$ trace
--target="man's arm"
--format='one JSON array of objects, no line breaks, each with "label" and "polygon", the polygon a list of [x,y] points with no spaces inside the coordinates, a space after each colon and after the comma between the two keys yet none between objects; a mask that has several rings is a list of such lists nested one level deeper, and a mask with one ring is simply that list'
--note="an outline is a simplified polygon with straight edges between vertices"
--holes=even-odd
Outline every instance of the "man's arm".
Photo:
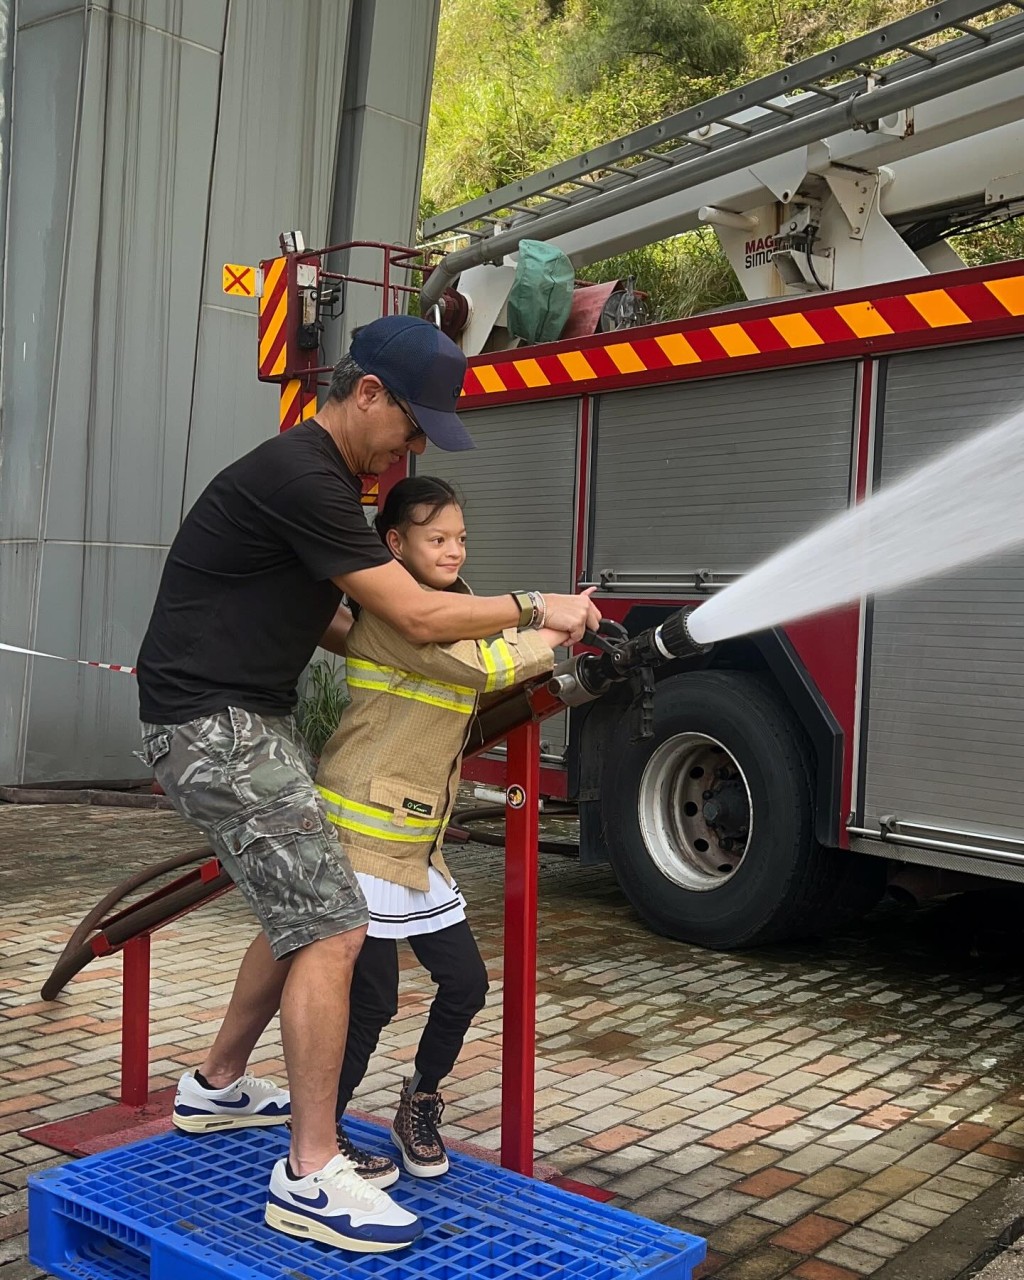
[{"label": "man's arm", "polygon": [[[393,561],[387,564],[338,576],[333,580],[350,598],[391,625],[413,644],[442,643],[490,637],[509,627],[517,627],[521,611],[512,596],[473,596],[441,591],[424,591],[400,563]],[[573,641],[580,639],[586,628],[596,629],[601,615],[587,593],[576,596],[545,593],[546,626],[569,634]]]},{"label": "man's arm", "polygon": [[319,646],[342,657],[346,656],[347,646],[347,637],[354,621],[350,611],[345,605],[339,605],[336,612],[329,625],[319,642]]}]

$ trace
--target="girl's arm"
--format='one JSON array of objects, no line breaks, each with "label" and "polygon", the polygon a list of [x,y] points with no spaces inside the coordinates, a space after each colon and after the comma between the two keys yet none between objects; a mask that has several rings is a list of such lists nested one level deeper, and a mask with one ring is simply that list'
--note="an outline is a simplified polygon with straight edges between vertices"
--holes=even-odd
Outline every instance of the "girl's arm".
[{"label": "girl's arm", "polygon": [[516,631],[512,628],[481,640],[464,640],[446,644],[413,645],[389,626],[364,611],[361,621],[367,623],[360,649],[371,662],[486,693],[499,692],[552,669],[554,662],[553,648],[570,641],[567,632],[549,629]]}]

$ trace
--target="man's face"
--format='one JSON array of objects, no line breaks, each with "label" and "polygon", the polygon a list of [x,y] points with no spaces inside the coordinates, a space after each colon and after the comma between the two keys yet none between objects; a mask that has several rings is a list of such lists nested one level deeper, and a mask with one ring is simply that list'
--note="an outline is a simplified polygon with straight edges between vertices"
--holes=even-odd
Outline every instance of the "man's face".
[{"label": "man's face", "polygon": [[[381,475],[411,452],[422,455],[427,445],[427,438],[420,429],[411,411],[388,392],[380,382],[373,378],[372,394],[367,405],[367,439],[365,464],[359,469],[366,474]],[[372,381],[368,378],[364,382],[364,386]]]}]

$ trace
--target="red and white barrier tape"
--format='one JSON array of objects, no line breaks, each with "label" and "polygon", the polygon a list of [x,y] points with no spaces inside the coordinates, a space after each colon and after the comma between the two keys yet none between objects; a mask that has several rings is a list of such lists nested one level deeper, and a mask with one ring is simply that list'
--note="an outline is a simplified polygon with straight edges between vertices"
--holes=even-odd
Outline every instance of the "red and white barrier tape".
[{"label": "red and white barrier tape", "polygon": [[70,658],[62,656],[0,643],[0,651],[12,652],[27,656],[48,658],[131,675],[135,675],[137,669],[133,666]]}]

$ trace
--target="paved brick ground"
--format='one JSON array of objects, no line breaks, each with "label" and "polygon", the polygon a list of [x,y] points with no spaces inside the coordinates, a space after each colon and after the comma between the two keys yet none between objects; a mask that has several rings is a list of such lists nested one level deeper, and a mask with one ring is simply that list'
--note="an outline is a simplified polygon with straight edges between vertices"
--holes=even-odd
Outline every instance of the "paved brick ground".
[{"label": "paved brick ground", "polygon": [[[637,920],[608,874],[547,856],[542,859],[536,1155],[577,1179],[614,1190],[622,1206],[708,1237],[709,1259],[702,1274],[726,1280],[847,1280],[870,1275],[1024,1162],[1024,1060],[1020,1036],[1024,982],[1010,953],[975,954],[1001,940],[997,921],[973,928],[970,914],[883,908],[862,927],[826,943],[740,956],[707,952],[654,937]],[[19,1135],[28,1126],[103,1106],[116,1096],[121,962],[96,962],[52,1005],[38,1002],[38,990],[71,927],[110,885],[133,869],[195,845],[195,836],[171,814],[107,809],[0,807],[0,1280],[24,1280],[37,1274],[25,1261],[25,1179],[62,1158]],[[153,954],[152,1088],[162,1087],[198,1060],[228,997],[236,963],[252,929],[241,901],[232,894],[158,935]],[[501,1006],[501,850],[473,844],[452,852],[493,979],[491,997],[447,1088],[446,1133],[493,1149],[499,1145]],[[356,1105],[385,1115],[393,1106],[431,993],[409,956],[399,1017],[389,1029]],[[283,1072],[276,1027],[255,1055],[266,1074]]]}]

